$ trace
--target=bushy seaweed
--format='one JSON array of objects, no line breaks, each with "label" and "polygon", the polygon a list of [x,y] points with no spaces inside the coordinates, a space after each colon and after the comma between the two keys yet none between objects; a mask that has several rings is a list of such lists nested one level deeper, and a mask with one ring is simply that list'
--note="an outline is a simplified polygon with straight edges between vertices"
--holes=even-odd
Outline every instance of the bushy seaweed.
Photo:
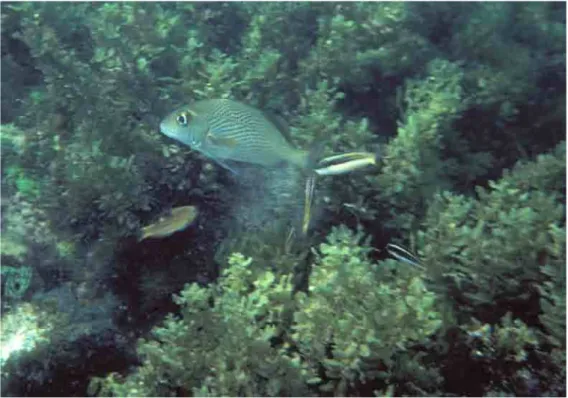
[{"label": "bushy seaweed", "polygon": [[276,274],[271,271],[261,271],[251,266],[253,260],[235,252],[229,259],[229,264],[217,283],[206,288],[194,284],[186,286],[175,302],[182,307],[180,317],[171,316],[160,326],[153,330],[151,339],[140,341],[137,349],[144,362],[137,371],[122,380],[117,374],[93,381],[92,388],[103,395],[127,396],[146,395],[170,395],[174,390],[183,394],[248,396],[269,395],[308,395],[326,393],[344,394],[358,384],[379,380],[385,385],[396,372],[397,355],[405,353],[406,348],[435,333],[442,324],[435,306],[435,295],[428,290],[417,272],[403,272],[398,278],[393,275],[394,260],[376,264],[366,258],[370,249],[361,236],[342,226],[332,231],[327,242],[320,246],[319,258],[313,266],[309,291],[294,294],[291,274]]},{"label": "bushy seaweed", "polygon": [[[566,273],[565,218],[565,5],[561,3],[158,3],[1,3],[2,22],[2,306],[3,316],[18,315],[23,301],[48,302],[54,298],[73,315],[64,327],[80,321],[92,326],[88,344],[103,341],[102,333],[114,333],[115,347],[137,346],[140,367],[120,349],[114,367],[101,360],[89,367],[61,360],[91,349],[79,339],[58,335],[50,353],[63,345],[66,355],[51,355],[43,373],[32,366],[5,377],[9,395],[40,394],[46,380],[57,377],[43,393],[53,395],[84,395],[90,377],[92,394],[137,395],[561,395],[565,394]],[[200,153],[177,145],[158,132],[159,121],[176,106],[207,98],[226,98],[246,102],[267,112],[293,145],[325,156],[352,151],[376,153],[377,165],[346,175],[317,177],[310,230],[301,234],[306,171],[284,166],[269,170],[243,165],[235,176]],[[190,204],[199,207],[199,216],[191,227],[167,238],[136,242],[139,230],[172,207]],[[414,260],[389,258],[389,241],[417,254]],[[67,384],[66,373],[80,381]]]}]

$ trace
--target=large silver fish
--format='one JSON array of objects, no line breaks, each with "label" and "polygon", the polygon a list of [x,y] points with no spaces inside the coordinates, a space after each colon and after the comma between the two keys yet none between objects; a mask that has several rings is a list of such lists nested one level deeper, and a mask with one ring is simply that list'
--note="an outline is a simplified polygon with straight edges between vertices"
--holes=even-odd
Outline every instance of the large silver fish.
[{"label": "large silver fish", "polygon": [[259,110],[239,102],[226,99],[213,99],[200,101],[183,106],[170,114],[161,122],[160,129],[163,134],[179,141],[202,153],[225,166],[223,160],[232,160],[257,164],[267,166],[272,166],[285,162],[304,168],[308,167],[309,157],[308,152],[292,147],[275,125]]}]

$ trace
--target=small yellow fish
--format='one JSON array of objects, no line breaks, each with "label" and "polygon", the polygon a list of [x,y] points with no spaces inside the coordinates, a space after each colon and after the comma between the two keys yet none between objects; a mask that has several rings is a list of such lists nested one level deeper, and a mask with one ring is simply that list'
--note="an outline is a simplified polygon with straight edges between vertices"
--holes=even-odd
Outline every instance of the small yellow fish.
[{"label": "small yellow fish", "polygon": [[149,238],[157,238],[166,237],[176,232],[184,229],[192,223],[197,216],[198,212],[196,206],[184,206],[171,209],[171,214],[161,218],[156,222],[147,226],[142,228],[139,238],[139,241]]}]

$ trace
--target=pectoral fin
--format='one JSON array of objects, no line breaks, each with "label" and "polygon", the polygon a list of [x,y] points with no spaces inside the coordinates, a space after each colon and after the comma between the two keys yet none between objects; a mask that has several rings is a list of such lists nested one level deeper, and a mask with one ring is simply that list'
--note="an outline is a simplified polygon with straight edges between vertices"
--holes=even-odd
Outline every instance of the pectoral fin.
[{"label": "pectoral fin", "polygon": [[203,154],[209,158],[215,160],[215,162],[224,168],[228,170],[233,173],[233,174],[238,175],[239,173],[229,166],[219,158],[211,155],[211,154],[206,151],[202,151]]},{"label": "pectoral fin", "polygon": [[216,162],[223,167],[231,172],[236,175],[240,174],[235,170],[222,161],[218,159],[216,159]]},{"label": "pectoral fin", "polygon": [[209,131],[206,136],[205,139],[210,143],[216,146],[218,146],[232,148],[236,147],[238,143],[236,139],[228,137],[222,137],[216,136],[213,132]]}]

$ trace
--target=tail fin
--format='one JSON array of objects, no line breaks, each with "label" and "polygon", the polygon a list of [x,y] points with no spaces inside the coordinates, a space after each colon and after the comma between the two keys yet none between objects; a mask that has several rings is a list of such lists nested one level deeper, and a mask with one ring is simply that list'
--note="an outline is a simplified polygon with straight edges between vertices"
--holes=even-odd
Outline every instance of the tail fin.
[{"label": "tail fin", "polygon": [[317,166],[319,162],[324,151],[325,145],[325,141],[316,139],[311,145],[306,155],[305,160],[304,168],[310,172],[312,172]]}]

